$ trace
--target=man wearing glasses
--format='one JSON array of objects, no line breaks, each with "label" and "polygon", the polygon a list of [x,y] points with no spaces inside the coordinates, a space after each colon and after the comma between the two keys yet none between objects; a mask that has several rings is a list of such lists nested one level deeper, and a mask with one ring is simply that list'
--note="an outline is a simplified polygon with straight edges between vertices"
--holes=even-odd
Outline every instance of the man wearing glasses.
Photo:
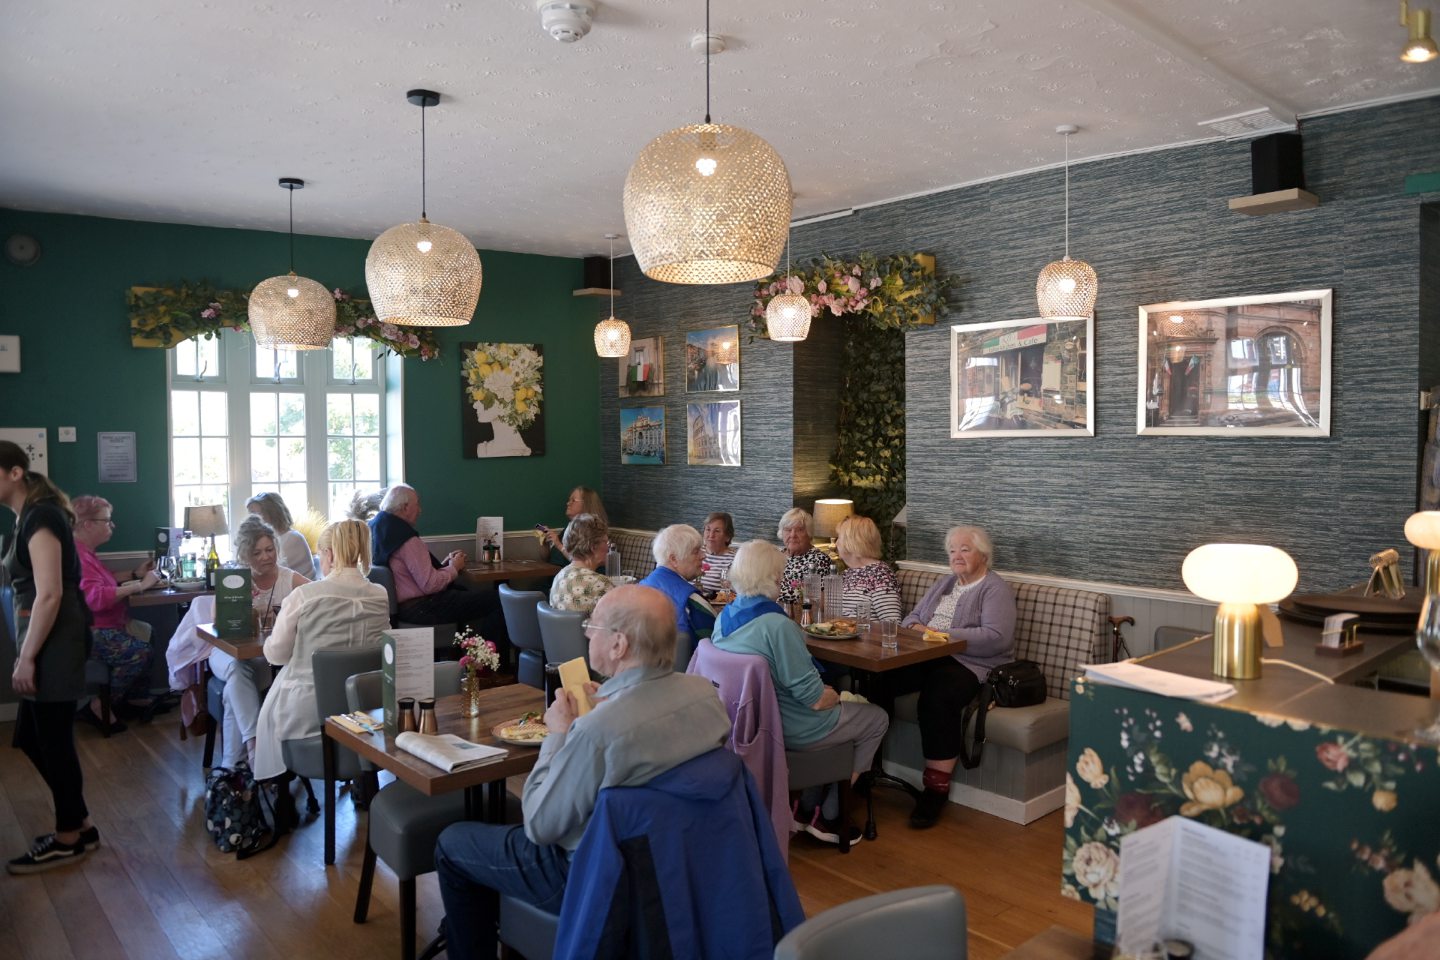
[{"label": "man wearing glasses", "polygon": [[562,688],[543,718],[549,731],[523,792],[524,826],[454,823],[440,835],[434,856],[446,911],[447,955],[458,960],[496,956],[499,893],[523,899],[558,914],[572,857],[589,823],[601,788],[639,785],[727,742],[731,724],[712,684],[703,678],[673,672],[676,641],[675,612],[665,595],[646,586],[620,586],[603,597],[585,625],[590,669],[608,678],[602,685],[587,685],[596,707],[580,718],[574,697]]}]

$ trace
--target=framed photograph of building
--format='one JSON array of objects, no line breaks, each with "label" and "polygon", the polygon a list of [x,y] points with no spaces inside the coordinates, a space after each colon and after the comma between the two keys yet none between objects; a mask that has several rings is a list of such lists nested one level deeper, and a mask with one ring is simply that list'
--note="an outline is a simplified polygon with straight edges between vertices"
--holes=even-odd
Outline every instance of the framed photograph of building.
[{"label": "framed photograph of building", "polygon": [[741,412],[739,399],[715,402],[687,404],[687,462],[692,465],[741,466]]},{"label": "framed photograph of building", "polygon": [[633,340],[628,355],[618,359],[618,390],[620,398],[659,397],[665,395],[663,351],[663,337],[656,336]]},{"label": "framed photograph of building", "polygon": [[1093,317],[1076,319],[1023,319],[952,326],[950,437],[960,439],[999,437],[1086,437],[1094,435],[1092,359]]},{"label": "framed photograph of building", "polygon": [[620,464],[641,465],[664,465],[666,461],[665,415],[663,407],[620,407]]},{"label": "framed photograph of building", "polygon": [[740,386],[739,333],[737,324],[686,333],[686,392],[738,391]]},{"label": "framed photograph of building", "polygon": [[1139,307],[1139,345],[1137,397],[1137,433],[1141,435],[1276,436],[1330,436],[1332,289],[1319,289],[1288,293],[1151,304]]}]

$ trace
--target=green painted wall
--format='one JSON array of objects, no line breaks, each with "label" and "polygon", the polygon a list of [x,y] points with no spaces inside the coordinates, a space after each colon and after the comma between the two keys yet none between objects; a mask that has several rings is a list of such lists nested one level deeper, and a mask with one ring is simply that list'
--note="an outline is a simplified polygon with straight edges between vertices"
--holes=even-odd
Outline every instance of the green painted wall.
[{"label": "green painted wall", "polygon": [[[36,236],[44,249],[39,263],[22,269],[0,259],[0,333],[21,336],[22,373],[0,375],[0,427],[45,427],[49,432],[50,473],[69,494],[97,493],[114,502],[118,525],[111,550],[144,549],[151,529],[167,515],[168,444],[164,352],[130,347],[124,294],[128,287],[202,279],[243,290],[285,269],[286,245],[283,234],[0,210],[0,241],[18,231]],[[575,484],[599,485],[598,368],[592,345],[590,304],[570,293],[581,284],[581,260],[481,251],[485,279],[474,323],[441,332],[442,358],[426,363],[404,360],[405,478],[422,492],[424,533],[472,532],[476,515],[503,515],[510,530],[562,520],[565,496]],[[461,456],[458,343],[476,340],[540,343],[544,346],[546,451],[542,457],[481,460]],[[361,292],[368,241],[301,236],[295,240],[298,271],[328,285]],[[135,431],[140,458],[138,484],[99,484],[95,434],[102,431]],[[76,426],[77,443],[59,444],[57,427]]]}]

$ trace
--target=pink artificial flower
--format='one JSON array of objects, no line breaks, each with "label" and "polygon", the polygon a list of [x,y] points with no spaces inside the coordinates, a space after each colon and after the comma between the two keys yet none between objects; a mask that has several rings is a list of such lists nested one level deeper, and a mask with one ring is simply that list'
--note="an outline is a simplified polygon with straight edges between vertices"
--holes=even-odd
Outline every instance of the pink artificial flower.
[{"label": "pink artificial flower", "polygon": [[830,303],[830,308],[834,316],[841,316],[844,312],[842,304],[835,302]]},{"label": "pink artificial flower", "polygon": [[817,289],[819,293],[824,294],[827,292],[827,283],[823,279],[817,282]]},{"label": "pink artificial flower", "polygon": [[858,297],[862,299],[868,296],[869,290],[865,287],[861,286],[856,292]]},{"label": "pink artificial flower", "polygon": [[[846,284],[852,294],[858,292],[862,286],[855,276],[846,278]],[[856,269],[858,275],[858,266]]]},{"label": "pink artificial flower", "polygon": [[419,348],[419,341],[418,336],[412,333],[408,336],[407,342],[411,348]]},{"label": "pink artificial flower", "polygon": [[201,317],[208,319],[212,319],[218,316],[218,311],[211,307],[201,310]]},{"label": "pink artificial flower", "polygon": [[218,302],[211,302],[209,305],[210,308],[218,312],[222,309],[222,304]]},{"label": "pink artificial flower", "polygon": [[470,655],[466,654],[460,658],[459,665],[463,668],[468,668],[473,661]]},{"label": "pink artificial flower", "polygon": [[861,269],[859,265],[855,265],[852,269],[853,276],[858,277],[861,275]]},{"label": "pink artificial flower", "polygon": [[873,289],[879,286],[881,282],[879,276],[871,276],[868,286]]},{"label": "pink artificial flower", "polygon": [[804,287],[804,283],[802,279],[796,276],[791,276],[787,282],[788,291],[793,294],[798,294],[803,293]]},{"label": "pink artificial flower", "polygon": [[333,294],[334,298],[338,301],[344,301],[350,299],[350,296],[338,287],[334,289]]},{"label": "pink artificial flower", "polygon": [[381,325],[382,335],[388,339],[394,340],[400,335],[397,327],[390,323],[386,322]]}]

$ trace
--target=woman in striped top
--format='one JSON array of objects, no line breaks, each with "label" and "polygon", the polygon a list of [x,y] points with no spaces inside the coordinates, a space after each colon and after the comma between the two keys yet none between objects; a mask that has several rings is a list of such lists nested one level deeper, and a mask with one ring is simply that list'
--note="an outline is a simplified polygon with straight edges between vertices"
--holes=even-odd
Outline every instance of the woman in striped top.
[{"label": "woman in striped top", "polygon": [[855,616],[862,601],[868,599],[873,619],[900,621],[902,611],[898,580],[890,566],[880,559],[883,549],[882,539],[875,523],[867,517],[856,515],[845,520],[840,527],[836,539],[836,549],[845,565],[843,603],[846,616]]},{"label": "woman in striped top", "polygon": [[734,537],[733,517],[728,512],[713,512],[708,515],[702,531],[702,540],[705,553],[701,574],[696,583],[704,593],[713,594],[720,590],[722,581],[727,578],[735,553],[729,546]]}]

